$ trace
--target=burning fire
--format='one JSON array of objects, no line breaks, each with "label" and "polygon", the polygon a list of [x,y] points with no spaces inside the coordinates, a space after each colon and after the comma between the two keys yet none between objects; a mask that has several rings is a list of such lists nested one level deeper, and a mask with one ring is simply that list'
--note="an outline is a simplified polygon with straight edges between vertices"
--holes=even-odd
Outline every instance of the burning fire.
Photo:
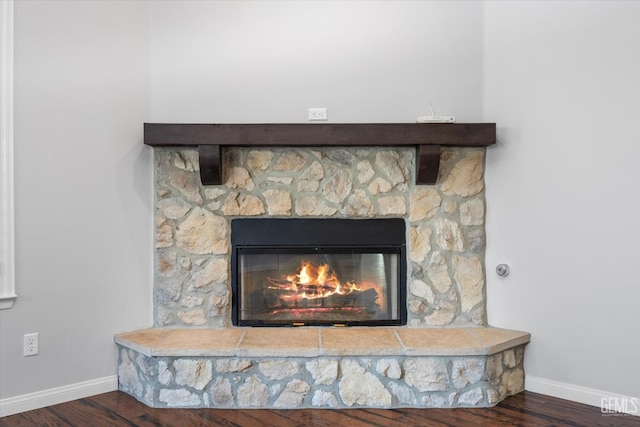
[{"label": "burning fire", "polygon": [[354,281],[348,281],[345,283],[341,283],[334,271],[327,264],[323,264],[317,267],[309,262],[303,262],[296,274],[286,276],[286,280],[280,280],[267,277],[270,283],[269,288],[283,291],[283,297],[291,300],[308,299],[308,300],[328,297],[332,295],[346,295],[372,287],[376,287],[374,285],[363,288],[358,287]]}]

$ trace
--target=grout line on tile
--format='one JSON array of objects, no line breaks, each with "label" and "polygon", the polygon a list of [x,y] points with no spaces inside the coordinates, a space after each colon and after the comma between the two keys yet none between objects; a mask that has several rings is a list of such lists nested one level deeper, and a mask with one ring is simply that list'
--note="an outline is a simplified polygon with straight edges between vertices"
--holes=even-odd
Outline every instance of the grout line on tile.
[{"label": "grout line on tile", "polygon": [[465,332],[468,334],[478,342],[482,347],[484,353],[482,353],[486,355],[490,354],[490,346],[480,337],[476,334],[472,332],[469,328],[465,328]]},{"label": "grout line on tile", "polygon": [[402,340],[399,334],[396,329],[392,329],[392,332],[400,344],[403,349],[403,354],[407,354],[408,350],[407,346],[405,344]]},{"label": "grout line on tile", "polygon": [[154,344],[149,353],[150,353],[151,356],[156,356],[159,352],[160,354],[159,348],[168,338],[175,330],[169,329],[165,330],[167,331],[163,331],[163,333],[159,339]]},{"label": "grout line on tile", "polygon": [[239,356],[239,348],[247,332],[247,329],[243,329],[241,334],[238,340],[234,349],[234,354],[237,356]]}]

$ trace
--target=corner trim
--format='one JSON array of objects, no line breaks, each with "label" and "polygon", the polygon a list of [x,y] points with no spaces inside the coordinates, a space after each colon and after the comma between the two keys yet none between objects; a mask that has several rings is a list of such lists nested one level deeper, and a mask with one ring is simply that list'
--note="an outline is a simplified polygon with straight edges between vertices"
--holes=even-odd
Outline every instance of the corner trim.
[{"label": "corner trim", "polygon": [[0,219],[1,224],[0,273],[0,309],[7,309],[12,307],[14,300],[18,297],[15,293],[15,247],[14,214],[14,159],[13,155],[14,141],[14,111],[13,89],[14,57],[13,53],[14,43],[14,0],[0,0],[0,180],[1,184],[0,191],[1,204]]},{"label": "corner trim", "polygon": [[118,379],[116,375],[96,379],[26,394],[0,400],[0,417],[7,416],[66,402],[108,392],[115,391],[118,389]]}]

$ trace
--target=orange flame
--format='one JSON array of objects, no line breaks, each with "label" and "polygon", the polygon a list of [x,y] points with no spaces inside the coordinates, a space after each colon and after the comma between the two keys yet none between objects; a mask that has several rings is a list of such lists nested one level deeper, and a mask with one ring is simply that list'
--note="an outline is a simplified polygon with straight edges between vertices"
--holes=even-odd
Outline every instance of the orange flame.
[{"label": "orange flame", "polygon": [[335,294],[344,295],[363,290],[353,281],[349,281],[345,283],[341,283],[336,274],[327,263],[316,266],[309,262],[304,261],[295,274],[286,276],[286,281],[284,281],[268,278],[269,282],[281,290],[290,292],[284,298],[297,300],[300,299],[313,299],[324,298]]}]

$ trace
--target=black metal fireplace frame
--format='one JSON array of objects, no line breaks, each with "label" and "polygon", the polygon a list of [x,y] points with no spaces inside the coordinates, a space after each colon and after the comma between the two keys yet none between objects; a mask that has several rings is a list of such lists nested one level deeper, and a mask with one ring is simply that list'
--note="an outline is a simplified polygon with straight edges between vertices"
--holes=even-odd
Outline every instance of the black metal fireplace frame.
[{"label": "black metal fireplace frame", "polygon": [[[240,303],[238,260],[241,253],[264,249],[271,250],[280,250],[286,253],[301,251],[324,253],[331,251],[345,253],[359,253],[372,251],[399,254],[397,271],[398,295],[397,313],[394,313],[394,319],[340,322],[339,326],[390,326],[405,325],[407,321],[406,298],[406,225],[404,219],[396,218],[368,219],[337,219],[333,218],[321,219],[316,218],[304,219],[293,218],[289,219],[269,218],[240,218],[231,220],[231,241],[232,245],[231,264],[232,306],[232,322],[234,326],[303,326],[298,323],[289,321],[281,322],[274,321],[267,324],[258,320],[239,319]],[[305,321],[304,326],[334,326],[336,322],[312,321]]]}]

